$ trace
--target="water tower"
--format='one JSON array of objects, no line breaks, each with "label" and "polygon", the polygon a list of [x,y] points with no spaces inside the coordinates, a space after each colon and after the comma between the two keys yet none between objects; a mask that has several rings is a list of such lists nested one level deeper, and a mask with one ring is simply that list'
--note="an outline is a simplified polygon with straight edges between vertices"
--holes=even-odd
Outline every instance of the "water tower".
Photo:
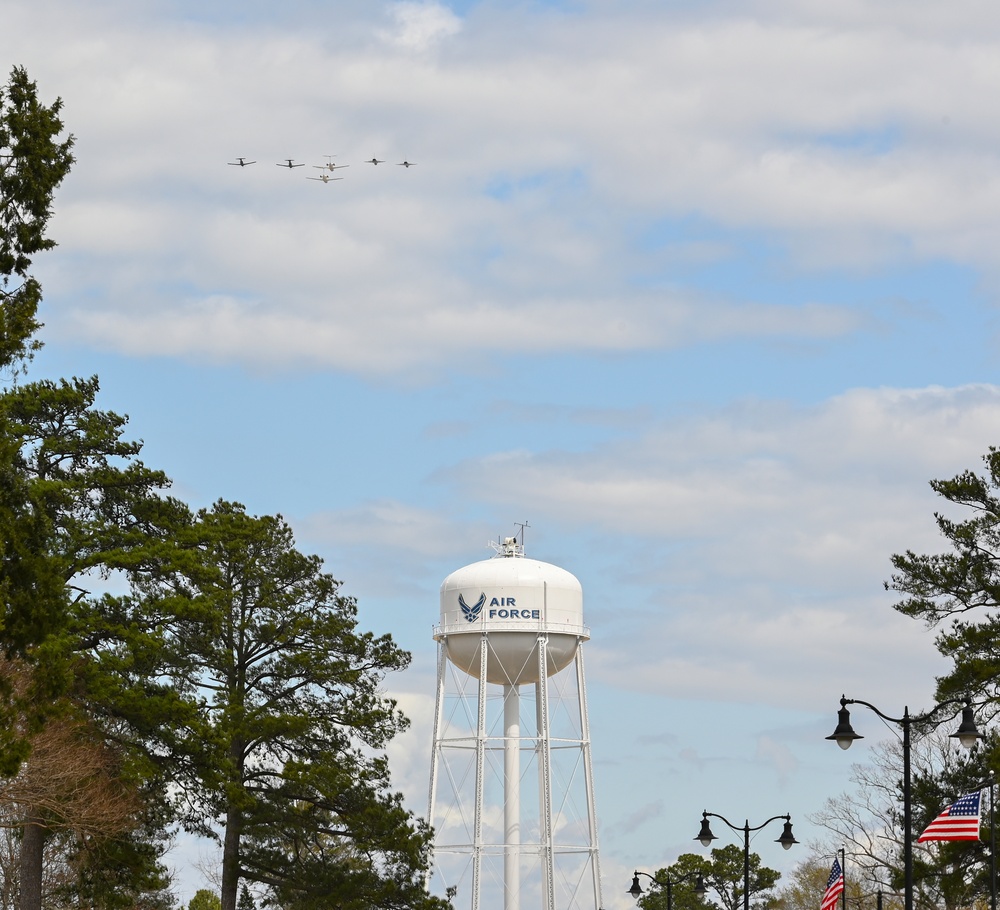
[{"label": "water tower", "polygon": [[433,631],[439,647],[428,819],[435,828],[434,884],[456,888],[455,907],[477,910],[596,910],[601,907],[598,843],[582,645],[590,636],[583,620],[582,588],[577,578],[562,568],[524,556],[523,539],[507,538],[494,546],[497,556],[463,567],[445,578],[440,590],[440,623]]}]

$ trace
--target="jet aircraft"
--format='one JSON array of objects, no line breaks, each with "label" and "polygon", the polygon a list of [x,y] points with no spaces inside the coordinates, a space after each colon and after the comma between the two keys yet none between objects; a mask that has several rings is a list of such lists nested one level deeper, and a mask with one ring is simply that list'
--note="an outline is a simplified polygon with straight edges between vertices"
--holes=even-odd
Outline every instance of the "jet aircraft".
[{"label": "jet aircraft", "polygon": [[403,166],[407,168],[416,164],[412,163],[405,159],[403,159],[405,160],[397,165],[399,166]]},{"label": "jet aircraft", "polygon": [[376,165],[380,163],[385,163],[385,160],[380,160],[373,157],[373,159],[366,160],[364,163],[371,163],[374,165]]},{"label": "jet aircraft", "polygon": [[323,169],[331,171],[331,172],[339,168],[347,167],[350,165],[336,165],[333,160],[334,156],[326,155],[329,160],[327,164],[323,165],[313,166],[318,169]]},{"label": "jet aircraft", "polygon": [[302,163],[297,164],[293,163],[293,159],[286,159],[287,163],[283,164],[279,163],[278,162],[276,166],[286,167],[290,169],[296,167],[306,166]]},{"label": "jet aircraft", "polygon": [[243,157],[239,157],[236,162],[228,162],[229,165],[244,167],[253,164],[257,161],[246,161]]},{"label": "jet aircraft", "polygon": [[339,177],[332,177],[328,174],[322,174],[317,177],[309,177],[306,179],[314,180],[318,180],[327,183],[333,180],[341,180],[345,178]]}]

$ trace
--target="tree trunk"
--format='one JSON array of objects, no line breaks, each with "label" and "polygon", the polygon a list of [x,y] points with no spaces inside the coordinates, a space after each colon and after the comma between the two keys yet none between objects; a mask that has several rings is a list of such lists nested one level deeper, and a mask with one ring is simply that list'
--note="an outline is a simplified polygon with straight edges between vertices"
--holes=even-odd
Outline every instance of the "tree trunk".
[{"label": "tree trunk", "polygon": [[19,910],[42,910],[42,887],[43,853],[47,831],[37,816],[29,815],[24,824],[20,853],[19,897],[18,904]]},{"label": "tree trunk", "polygon": [[242,825],[242,811],[231,808],[227,813],[223,849],[222,865],[221,904],[222,910],[236,910],[240,878],[239,874],[240,856],[240,837]]}]

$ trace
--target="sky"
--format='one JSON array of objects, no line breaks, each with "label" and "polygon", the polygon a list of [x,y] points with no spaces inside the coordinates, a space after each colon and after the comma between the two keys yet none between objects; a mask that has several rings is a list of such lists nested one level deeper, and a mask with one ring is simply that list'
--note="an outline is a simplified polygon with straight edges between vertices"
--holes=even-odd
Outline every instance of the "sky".
[{"label": "sky", "polygon": [[[627,910],[632,869],[651,871],[693,851],[703,809],[749,825],[790,812],[801,847],[783,854],[773,825],[752,842],[764,862],[787,873],[823,835],[809,816],[850,786],[850,765],[890,730],[858,710],[854,727],[867,738],[846,756],[829,741],[841,694],[870,701],[893,716],[932,705],[935,678],[949,672],[929,630],[892,610],[891,554],[941,551],[929,480],[981,468],[981,456],[1000,440],[1000,266],[1000,120],[1000,8],[983,0],[842,0],[477,2],[98,0],[1,0],[0,64],[25,66],[47,102],[59,95],[78,161],[57,195],[50,232],[59,247],[35,260],[44,293],[42,341],[31,376],[100,375],[102,407],[127,414],[146,463],[170,475],[174,493],[196,507],[233,499],[255,514],[281,513],[359,605],[362,627],[391,635],[413,655],[412,667],[386,682],[413,724],[389,752],[394,782],[416,813],[426,812],[439,584],[454,569],[493,555],[487,544],[524,524],[527,555],[564,567],[581,580],[591,638],[585,647],[605,909]],[[194,844],[181,839],[172,857],[182,900],[202,884]],[[332,160],[342,181],[310,181]]]}]

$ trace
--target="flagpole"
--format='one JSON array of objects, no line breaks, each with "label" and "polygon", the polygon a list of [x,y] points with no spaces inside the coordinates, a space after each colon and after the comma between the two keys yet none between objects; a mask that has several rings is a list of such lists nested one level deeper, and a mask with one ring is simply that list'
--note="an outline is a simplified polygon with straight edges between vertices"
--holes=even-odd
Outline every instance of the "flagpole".
[{"label": "flagpole", "polygon": [[991,856],[990,890],[991,902],[991,910],[997,910],[997,884],[996,838],[995,811],[996,779],[993,771],[991,768],[989,781],[990,801]]},{"label": "flagpole", "polygon": [[[841,872],[843,879],[843,888],[841,896],[841,900],[842,910],[847,910],[846,865],[846,848],[842,847],[839,851],[841,859]],[[991,910],[997,910],[994,906]]]},{"label": "flagpole", "polygon": [[996,841],[995,807],[996,793],[996,777],[992,768],[989,772],[989,778],[978,786],[980,790],[988,788],[990,796],[990,811],[989,820],[991,837],[990,842],[990,904],[991,910],[997,910],[997,874]]}]

